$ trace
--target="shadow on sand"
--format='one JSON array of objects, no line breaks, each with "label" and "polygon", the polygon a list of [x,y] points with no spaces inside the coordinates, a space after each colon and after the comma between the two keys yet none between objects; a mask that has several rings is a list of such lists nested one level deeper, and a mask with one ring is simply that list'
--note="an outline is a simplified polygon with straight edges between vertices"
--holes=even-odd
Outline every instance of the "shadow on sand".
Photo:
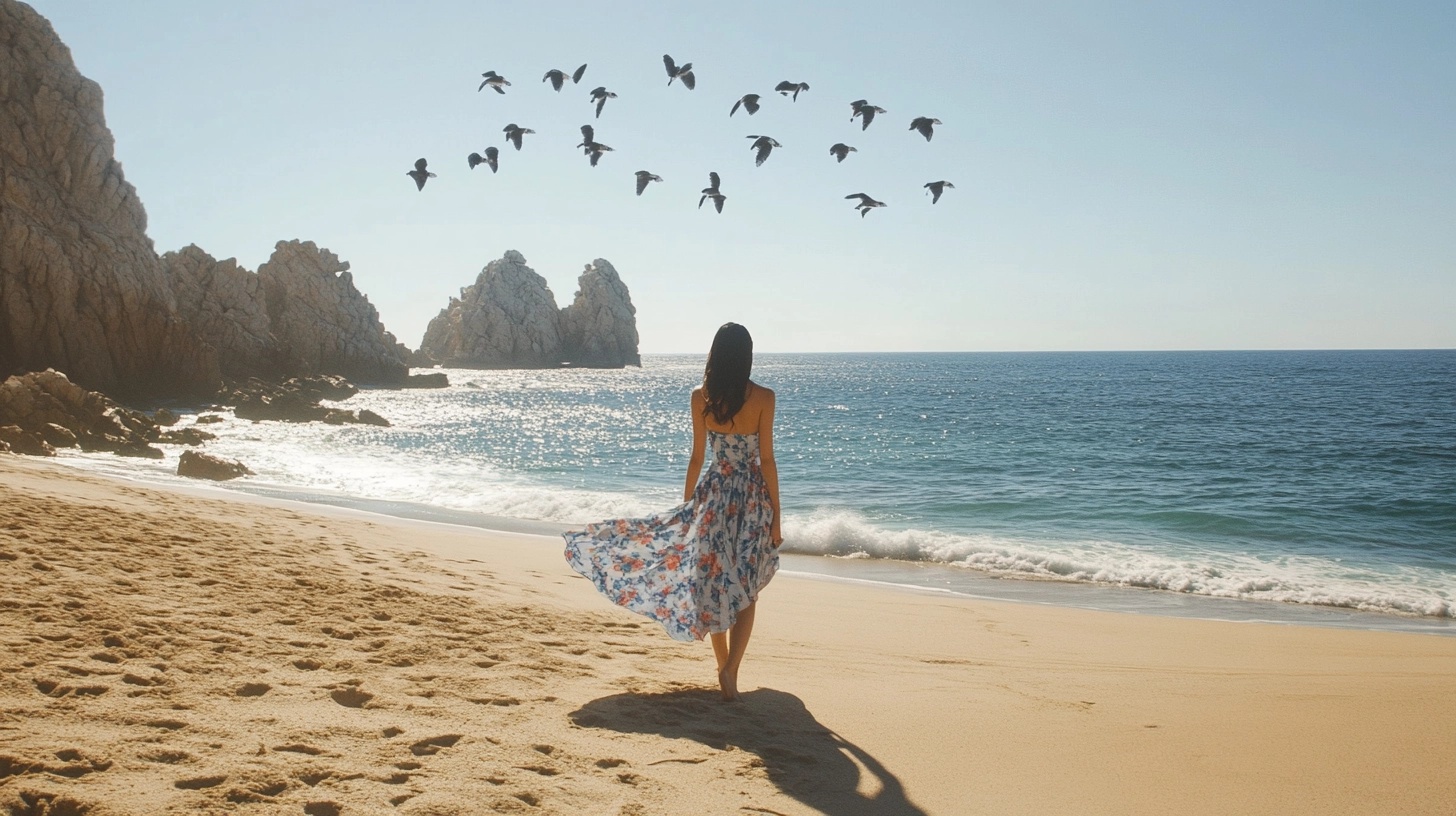
[{"label": "shadow on sand", "polygon": [[[924,811],[909,801],[899,780],[873,757],[816,720],[798,697],[778,690],[760,689],[742,694],[740,703],[726,705],[713,690],[685,690],[657,693],[625,693],[593,700],[569,715],[578,726],[693,740],[720,751],[732,747],[758,755],[770,780],[785,794],[830,816],[925,816]],[[872,777],[862,782],[862,768]]]}]

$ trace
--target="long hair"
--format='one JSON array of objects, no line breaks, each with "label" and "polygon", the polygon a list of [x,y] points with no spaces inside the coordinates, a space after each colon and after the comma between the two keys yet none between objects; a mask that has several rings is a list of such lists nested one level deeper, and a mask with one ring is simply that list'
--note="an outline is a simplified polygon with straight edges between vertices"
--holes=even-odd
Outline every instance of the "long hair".
[{"label": "long hair", "polygon": [[719,328],[714,338],[707,360],[703,381],[703,390],[705,399],[704,416],[711,416],[722,424],[729,423],[743,406],[752,365],[753,342],[747,328],[729,321]]}]

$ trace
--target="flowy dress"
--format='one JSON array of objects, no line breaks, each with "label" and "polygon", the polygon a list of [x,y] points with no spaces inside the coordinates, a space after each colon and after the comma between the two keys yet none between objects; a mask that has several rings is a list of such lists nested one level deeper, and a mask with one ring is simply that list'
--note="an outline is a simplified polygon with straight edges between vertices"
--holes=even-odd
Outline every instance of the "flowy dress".
[{"label": "flowy dress", "polygon": [[672,638],[684,641],[701,640],[705,635],[730,630],[740,611],[751,605],[778,569],[779,555],[772,542],[773,507],[761,469],[758,435],[722,433],[708,430],[703,471],[689,501],[670,510],[646,517],[608,520],[588,525],[582,530],[564,533],[566,561],[616,604],[658,621]]}]

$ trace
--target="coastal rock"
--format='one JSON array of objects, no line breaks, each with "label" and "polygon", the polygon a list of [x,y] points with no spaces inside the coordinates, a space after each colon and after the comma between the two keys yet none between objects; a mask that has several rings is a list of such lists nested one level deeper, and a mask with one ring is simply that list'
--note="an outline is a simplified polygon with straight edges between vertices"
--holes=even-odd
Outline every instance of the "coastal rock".
[{"label": "coastal rock", "polygon": [[449,386],[448,376],[442,372],[433,372],[431,373],[410,375],[402,387],[410,389],[424,389],[445,388]]},{"label": "coastal rock", "polygon": [[366,409],[358,411],[328,407],[320,404],[322,400],[338,401],[357,394],[358,388],[341,377],[322,376],[293,378],[281,384],[272,384],[253,379],[220,397],[223,402],[234,406],[235,417],[254,421],[323,422],[330,424],[369,424],[389,426],[389,422],[378,414]]},{"label": "coastal rock", "polygon": [[41,456],[55,456],[55,449],[37,433],[29,432],[16,425],[5,425],[0,427],[0,441],[6,444],[8,451],[24,455]]},{"label": "coastal rock", "polygon": [[160,408],[153,413],[151,418],[154,423],[159,426],[170,427],[176,425],[179,420],[178,416],[167,408]]},{"label": "coastal rock", "polygon": [[[139,412],[119,406],[100,393],[88,390],[70,381],[66,375],[53,370],[8,377],[0,386],[0,425],[14,425],[45,440],[63,440],[74,437],[74,443],[87,451],[104,450],[108,451],[141,450],[160,438],[161,432],[152,419]],[[160,456],[160,451],[153,448],[146,456]]]},{"label": "coastal rock", "polygon": [[216,352],[179,317],[170,286],[146,230],[146,213],[114,156],[114,140],[104,121],[101,88],[78,73],[70,53],[44,18],[22,2],[0,0],[0,247],[0,374],[56,368],[69,372],[77,383],[122,397],[206,394],[221,380]]},{"label": "coastal rock", "polygon": [[252,471],[240,462],[227,460],[207,454],[190,451],[184,451],[179,459],[177,474],[181,476],[219,481],[225,481],[243,476],[254,475]]},{"label": "coastal rock", "polygon": [[172,283],[179,314],[190,323],[202,338],[217,349],[222,375],[227,378],[274,377],[293,372],[286,370],[287,356],[272,333],[262,281],[258,275],[238,265],[235,259],[217,260],[194,244],[163,255],[160,260]]},{"label": "coastal rock", "polygon": [[562,359],[557,307],[545,280],[527,265],[521,253],[509,249],[501,259],[492,261],[481,271],[473,285],[464,288],[428,326],[421,344],[420,352],[448,367],[485,368],[537,368],[557,366]]},{"label": "coastal rock", "polygon": [[182,428],[184,429],[162,431],[155,442],[167,444],[178,444],[195,446],[217,438],[215,434],[203,431],[195,427]]},{"label": "coastal rock", "polygon": [[571,305],[561,310],[560,329],[566,362],[576,366],[603,368],[616,368],[641,365],[635,321],[635,311],[627,288],[612,265],[604,259],[599,258],[587,266],[578,279],[578,290]]},{"label": "coastal rock", "polygon": [[401,384],[409,374],[405,356],[409,351],[384,329],[375,308],[354,285],[348,264],[313,242],[279,241],[271,258],[258,269],[272,333],[286,355],[289,367],[299,373],[327,373],[341,375],[361,383]]}]

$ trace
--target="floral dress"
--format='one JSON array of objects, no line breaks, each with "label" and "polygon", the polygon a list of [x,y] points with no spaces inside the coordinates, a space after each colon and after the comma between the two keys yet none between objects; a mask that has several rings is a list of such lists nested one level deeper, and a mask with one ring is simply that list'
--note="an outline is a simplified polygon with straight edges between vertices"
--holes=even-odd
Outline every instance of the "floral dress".
[{"label": "floral dress", "polygon": [[708,430],[704,469],[689,502],[662,513],[642,518],[609,520],[588,525],[585,529],[565,533],[565,557],[572,568],[589,579],[614,603],[658,621],[673,639],[688,641],[730,629],[741,610],[752,604],[779,567],[779,558],[771,536],[773,508],[761,470],[758,434],[727,434]]}]

